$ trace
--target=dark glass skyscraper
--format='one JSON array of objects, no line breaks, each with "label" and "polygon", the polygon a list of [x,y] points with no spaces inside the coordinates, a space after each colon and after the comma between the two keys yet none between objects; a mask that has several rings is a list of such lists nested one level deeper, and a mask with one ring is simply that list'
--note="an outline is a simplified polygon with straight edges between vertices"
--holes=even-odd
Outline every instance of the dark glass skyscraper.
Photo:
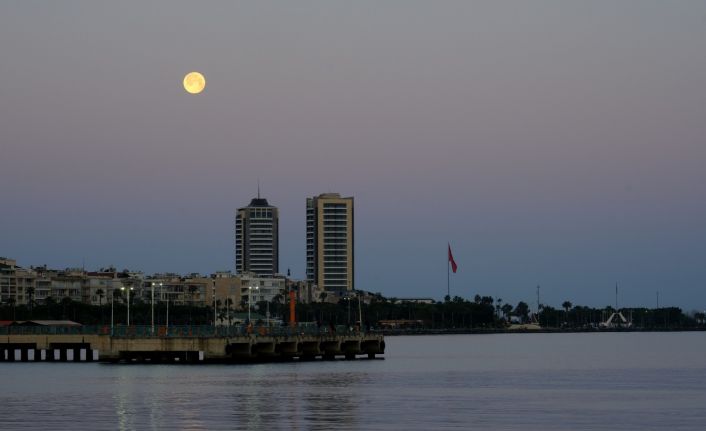
[{"label": "dark glass skyscraper", "polygon": [[248,206],[237,210],[235,221],[235,269],[237,274],[251,272],[260,276],[271,277],[278,273],[278,209],[268,204],[267,200],[259,197],[252,200]]}]

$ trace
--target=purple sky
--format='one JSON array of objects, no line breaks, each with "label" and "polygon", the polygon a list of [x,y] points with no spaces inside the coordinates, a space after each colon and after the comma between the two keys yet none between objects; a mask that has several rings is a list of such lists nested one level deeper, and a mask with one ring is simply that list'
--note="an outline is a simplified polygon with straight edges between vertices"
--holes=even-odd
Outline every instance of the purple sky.
[{"label": "purple sky", "polygon": [[[38,2],[21,0],[0,2],[0,254],[17,258],[22,265],[125,267],[147,271],[208,272],[233,268],[233,218],[235,209],[250,202],[259,177],[264,197],[280,208],[281,271],[305,276],[305,197],[334,191],[356,197],[356,287],[393,296],[444,296],[446,288],[446,243],[450,240],[460,271],[452,277],[452,294],[500,296],[505,302],[535,301],[535,285],[542,285],[542,302],[557,306],[564,300],[598,307],[613,303],[615,282],[621,285],[621,305],[654,306],[658,289],[662,305],[706,309],[706,1],[453,1],[187,2]],[[180,81],[191,69],[202,72],[208,81],[205,92],[197,96],[185,94]]]}]

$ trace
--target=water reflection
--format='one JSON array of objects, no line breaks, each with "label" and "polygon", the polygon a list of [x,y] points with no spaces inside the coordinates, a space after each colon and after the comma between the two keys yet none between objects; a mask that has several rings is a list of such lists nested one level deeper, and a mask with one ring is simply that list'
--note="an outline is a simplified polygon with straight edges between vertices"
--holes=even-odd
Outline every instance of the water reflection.
[{"label": "water reflection", "polygon": [[361,398],[364,394],[359,390],[364,374],[348,372],[330,373],[307,379],[305,383],[303,396],[305,413],[304,417],[305,421],[319,427],[326,428],[341,427],[345,429],[358,428],[359,423],[357,419],[360,414],[359,409]]},{"label": "water reflection", "polygon": [[[386,361],[344,361],[249,365],[127,365],[22,363],[0,364],[0,407],[0,430],[35,429],[40,422],[55,430],[98,430],[188,429],[195,430],[286,428],[295,430],[324,429],[432,429],[477,427],[483,429],[591,429],[604,428],[641,429],[645,428],[698,429],[706,420],[706,367],[701,359],[706,353],[706,334],[608,334],[585,338],[571,334],[519,337],[397,337],[389,339]],[[607,347],[614,354],[609,360],[603,355]],[[419,349],[421,342],[434,348]],[[613,359],[617,354],[621,360],[618,364]]]},{"label": "water reflection", "polygon": [[246,367],[244,374],[227,376],[231,391],[228,402],[231,407],[230,417],[233,424],[252,429],[279,427],[285,422],[295,429],[308,429],[316,425],[327,427],[334,425],[352,427],[356,425],[358,391],[350,390],[361,382],[361,374],[345,372],[309,375],[298,372],[274,372],[271,365]]}]

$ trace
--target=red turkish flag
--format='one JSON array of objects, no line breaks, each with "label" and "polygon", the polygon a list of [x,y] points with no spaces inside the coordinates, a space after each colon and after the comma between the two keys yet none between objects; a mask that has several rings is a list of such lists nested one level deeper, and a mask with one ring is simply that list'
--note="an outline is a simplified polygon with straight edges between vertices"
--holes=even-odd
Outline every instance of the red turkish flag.
[{"label": "red turkish flag", "polygon": [[456,273],[457,271],[457,265],[453,257],[452,252],[450,246],[450,244],[448,244],[448,261],[450,262],[453,273]]}]

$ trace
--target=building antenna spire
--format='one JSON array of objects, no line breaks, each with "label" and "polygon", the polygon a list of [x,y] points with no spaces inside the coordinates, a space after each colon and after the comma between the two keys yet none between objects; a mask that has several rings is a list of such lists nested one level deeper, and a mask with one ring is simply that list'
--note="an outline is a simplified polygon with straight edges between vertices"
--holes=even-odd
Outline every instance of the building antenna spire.
[{"label": "building antenna spire", "polygon": [[260,199],[260,186],[259,177],[257,180],[257,198]]}]

